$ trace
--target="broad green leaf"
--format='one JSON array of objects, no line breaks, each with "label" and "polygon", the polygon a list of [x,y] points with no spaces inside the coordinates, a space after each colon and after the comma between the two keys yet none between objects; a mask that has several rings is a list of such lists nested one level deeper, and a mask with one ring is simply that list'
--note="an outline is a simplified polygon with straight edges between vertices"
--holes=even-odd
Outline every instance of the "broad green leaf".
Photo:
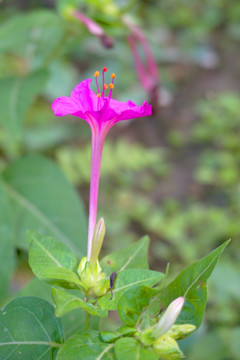
[{"label": "broad green leaf", "polygon": [[46,270],[54,267],[65,268],[71,270],[75,270],[77,266],[77,259],[74,252],[68,247],[64,244],[50,237],[43,236],[30,230],[27,234],[27,240],[29,243],[29,263],[32,270],[38,278],[42,270]]},{"label": "broad green leaf", "polygon": [[164,274],[157,272],[145,269],[130,269],[122,271],[118,274],[114,286],[112,300],[111,298],[111,294],[109,293],[101,297],[98,301],[101,307],[107,310],[116,310],[118,302],[123,293],[127,290],[133,287],[141,285],[145,285],[150,287],[153,286],[163,279]]},{"label": "broad green leaf", "polygon": [[80,308],[92,315],[102,317],[107,317],[108,312],[97,307],[90,303],[86,303],[83,299],[76,295],[66,291],[60,289],[52,288],[52,294],[53,300],[56,306],[55,312],[56,316],[60,317],[69,312],[76,309]]},{"label": "broad green leaf", "polygon": [[117,340],[115,344],[115,350],[116,360],[158,360],[158,357],[152,352],[143,348],[140,342],[133,338],[122,338],[118,340]]},{"label": "broad green leaf", "polygon": [[161,303],[166,307],[175,299],[180,296],[184,296],[186,301],[183,309],[177,321],[177,322],[182,324],[187,323],[192,324],[198,327],[200,326],[204,312],[207,299],[207,293],[206,282],[216,265],[219,258],[226,247],[229,244],[230,240],[228,240],[208,255],[184,269],[170,284],[161,291],[160,295]]},{"label": "broad green leaf", "polygon": [[85,289],[85,287],[82,283],[79,278],[75,273],[68,269],[59,267],[49,267],[49,268],[39,271],[38,276],[39,279],[45,281],[50,284],[59,286],[68,289]]},{"label": "broad green leaf", "polygon": [[99,332],[91,330],[89,331],[81,331],[77,333],[63,344],[58,353],[56,360],[100,360],[107,360],[112,359],[112,350],[115,344],[109,344],[102,342]]},{"label": "broad green leaf", "polygon": [[109,275],[114,272],[119,272],[128,269],[133,268],[138,269],[136,268],[148,269],[148,262],[147,258],[148,256],[149,238],[150,237],[146,236],[136,242],[124,248],[114,252],[108,255],[101,260],[101,266],[103,269],[103,271]]},{"label": "broad green leaf", "polygon": [[45,300],[34,297],[21,297],[13,300],[4,308],[0,312],[0,359],[17,360],[15,359],[22,360],[30,359],[39,360],[49,360],[53,359],[53,354],[63,341],[63,333],[61,321],[54,316],[54,308],[47,302]]},{"label": "broad green leaf", "polygon": [[78,256],[82,256],[86,253],[87,233],[87,222],[82,203],[79,196],[59,169],[53,162],[39,155],[29,155],[9,165],[6,169],[3,174],[6,185],[6,189],[13,201],[13,206],[12,210],[15,217],[16,246],[27,248],[27,243],[25,237],[27,230],[33,229],[42,234],[52,236],[72,249]]},{"label": "broad green leaf", "polygon": [[138,321],[142,313],[149,304],[152,297],[156,294],[155,290],[149,287],[143,286],[137,286],[132,288],[131,288],[124,292],[122,296],[120,297],[117,308],[119,316],[123,323],[124,323],[128,326],[134,326]]},{"label": "broad green leaf", "polygon": [[20,134],[22,125],[26,114],[34,99],[43,89],[46,83],[48,74],[46,70],[41,70],[27,76],[15,78],[5,79],[0,80],[0,107],[1,109],[0,124],[10,132],[12,136],[19,136]]},{"label": "broad green leaf", "polygon": [[12,218],[10,205],[7,198],[1,179],[0,180],[0,197],[1,201],[0,212],[0,304],[7,295],[8,291],[8,284],[12,276],[13,271],[15,266],[15,257],[13,239],[13,218]]},{"label": "broad green leaf", "polygon": [[0,35],[0,52],[7,52],[16,53],[26,58],[31,68],[36,68],[43,65],[48,61],[55,57],[58,52],[57,46],[61,43],[62,45],[62,40],[64,33],[64,24],[60,18],[56,15],[54,11],[48,10],[38,10],[34,11],[30,11],[27,13],[18,13],[16,16],[12,17],[1,24]]}]

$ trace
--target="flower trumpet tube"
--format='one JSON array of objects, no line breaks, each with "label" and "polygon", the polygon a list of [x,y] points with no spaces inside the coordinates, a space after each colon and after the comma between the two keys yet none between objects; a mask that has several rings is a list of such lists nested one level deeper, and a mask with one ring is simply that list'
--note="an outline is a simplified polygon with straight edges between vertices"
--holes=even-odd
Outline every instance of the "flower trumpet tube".
[{"label": "flower trumpet tube", "polygon": [[158,322],[153,329],[152,334],[154,338],[158,338],[162,336],[164,334],[173,326],[179,315],[183,307],[184,303],[184,297],[179,297],[170,303],[170,304]]},{"label": "flower trumpet tube", "polygon": [[[102,86],[101,90],[98,82],[99,70],[94,73],[97,91],[97,94],[89,88],[92,79],[87,79],[78,84],[71,93],[71,97],[63,96],[56,99],[52,104],[52,108],[56,116],[73,115],[87,121],[91,129],[92,137],[91,162],[90,194],[89,207],[88,243],[88,252],[87,259],[91,259],[92,244],[97,214],[98,192],[102,154],[105,138],[111,127],[117,122],[140,117],[147,116],[152,114],[152,106],[145,101],[140,107],[130,101],[124,102],[118,101],[112,98],[112,93],[114,86],[115,74],[111,73],[111,82],[108,84],[105,83],[105,74],[108,68],[104,67],[102,70]],[[106,93],[107,89],[109,90],[108,96]]]}]

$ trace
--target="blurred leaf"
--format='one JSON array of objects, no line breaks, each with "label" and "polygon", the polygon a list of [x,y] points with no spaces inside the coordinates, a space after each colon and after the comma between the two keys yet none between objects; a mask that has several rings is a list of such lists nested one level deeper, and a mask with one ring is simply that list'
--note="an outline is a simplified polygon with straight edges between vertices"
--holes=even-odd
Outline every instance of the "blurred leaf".
[{"label": "blurred leaf", "polygon": [[152,297],[156,294],[156,290],[145,286],[138,286],[129,289],[125,291],[119,300],[117,308],[119,316],[123,323],[129,326],[134,326],[137,322],[142,313],[146,308],[149,304]]},{"label": "blurred leaf", "polygon": [[18,292],[14,297],[32,296],[40,298],[45,300],[49,302],[50,303],[52,303],[51,288],[49,285],[42,281],[37,278],[34,277],[33,279],[29,281],[29,283]]},{"label": "blurred leaf", "polygon": [[109,275],[114,272],[120,272],[126,269],[134,268],[137,269],[137,268],[148,269],[148,261],[147,256],[148,258],[149,237],[145,236],[138,241],[124,248],[114,252],[104,257],[101,261],[101,266],[105,272]]},{"label": "blurred leaf", "polygon": [[60,345],[63,341],[63,333],[61,321],[55,317],[53,308],[47,301],[34,297],[23,297],[12,300],[0,313],[0,358],[3,359],[14,360],[18,359],[20,360],[33,359],[52,360],[54,352]]},{"label": "blurred leaf", "polygon": [[21,128],[26,114],[34,99],[43,89],[46,83],[48,73],[44,70],[39,71],[34,73],[27,76],[23,77],[8,79],[4,79],[0,80],[0,107],[1,111],[0,124],[10,132],[12,136],[19,136],[21,132]]},{"label": "blurred leaf", "polygon": [[27,229],[33,229],[40,233],[52,236],[68,246],[74,251],[76,255],[81,256],[86,253],[87,223],[82,203],[78,195],[55,164],[46,158],[36,155],[29,155],[9,165],[5,170],[3,174],[6,184],[6,188],[13,201],[14,206],[13,211],[15,218],[15,225],[16,237],[15,242],[17,246],[26,248],[27,244],[25,237]]},{"label": "blurred leaf", "polygon": [[1,201],[0,212],[0,290],[1,288],[0,295],[0,303],[6,296],[8,292],[8,284],[12,276],[13,271],[15,266],[15,257],[13,239],[13,219],[11,213],[11,208],[3,186],[2,180],[0,178],[0,197]]},{"label": "blurred leaf", "polygon": [[33,69],[41,67],[48,61],[55,57],[58,53],[59,49],[58,48],[62,41],[64,33],[64,22],[56,15],[54,11],[39,9],[40,10],[30,11],[27,13],[19,13],[15,16],[7,20],[1,25],[0,32],[0,52],[11,52],[16,53],[26,58],[29,66]]},{"label": "blurred leaf", "polygon": [[52,295],[54,302],[56,306],[55,311],[56,316],[60,317],[69,312],[76,309],[80,308],[92,315],[102,317],[102,318],[107,317],[108,313],[108,312],[99,308],[95,306],[90,303],[83,301],[83,299],[76,295],[66,291],[60,289],[52,288]]},{"label": "blurred leaf", "polygon": [[65,342],[61,347],[59,352],[58,352],[56,360],[77,360],[75,359],[82,360],[94,360],[98,359],[104,360],[108,360],[112,359],[112,353],[111,349],[113,348],[114,344],[107,344],[101,341],[101,337],[97,331],[89,330],[91,331],[81,331],[77,333]]},{"label": "blurred leaf", "polygon": [[229,244],[230,240],[228,240],[208,255],[184,269],[170,284],[161,291],[160,296],[162,304],[166,307],[175,299],[181,296],[185,296],[185,302],[183,310],[178,318],[177,322],[182,324],[186,323],[195,325],[196,327],[200,326],[204,312],[207,299],[207,295],[206,282],[216,265],[219,258],[226,247]]},{"label": "blurred leaf", "polygon": [[159,282],[164,279],[164,274],[158,272],[145,269],[129,269],[122,271],[118,274],[114,286],[113,293],[113,297],[111,300],[111,294],[107,294],[99,298],[98,302],[101,307],[108,310],[116,310],[120,298],[124,292],[130,288],[133,288],[134,286],[145,285],[150,287],[153,286]]},{"label": "blurred leaf", "polygon": [[154,353],[143,348],[141,344],[135,339],[131,338],[123,338],[118,340],[117,339],[115,346],[115,351],[116,359],[119,360],[156,360],[159,358]]}]

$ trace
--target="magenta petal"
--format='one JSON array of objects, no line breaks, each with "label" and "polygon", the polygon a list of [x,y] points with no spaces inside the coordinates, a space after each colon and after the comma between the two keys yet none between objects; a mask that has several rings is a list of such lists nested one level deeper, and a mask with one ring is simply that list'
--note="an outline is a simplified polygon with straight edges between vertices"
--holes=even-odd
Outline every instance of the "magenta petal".
[{"label": "magenta petal", "polygon": [[62,97],[56,98],[52,105],[52,110],[53,110],[55,115],[58,116],[62,116],[66,115],[73,114],[79,111],[78,103],[77,105],[71,98],[64,96]]},{"label": "magenta petal", "polygon": [[97,102],[97,97],[96,95],[90,88],[91,79],[86,79],[77,85],[74,89],[71,94],[71,98],[78,104],[78,110],[85,112],[95,109]]},{"label": "magenta petal", "polygon": [[116,112],[117,116],[116,122],[117,121],[126,120],[141,117],[147,116],[152,114],[152,106],[150,105],[145,101],[144,102],[141,106],[137,106],[137,105],[130,101],[124,103],[113,99],[111,99],[110,102],[110,108]]}]

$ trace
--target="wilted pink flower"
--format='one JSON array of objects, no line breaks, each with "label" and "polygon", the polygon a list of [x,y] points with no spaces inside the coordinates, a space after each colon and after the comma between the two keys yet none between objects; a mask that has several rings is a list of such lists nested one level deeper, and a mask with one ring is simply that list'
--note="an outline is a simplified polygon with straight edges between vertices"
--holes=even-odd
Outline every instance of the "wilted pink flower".
[{"label": "wilted pink flower", "polygon": [[[108,86],[104,80],[104,75],[108,68],[104,67],[102,71],[102,76],[103,84],[101,93],[97,79],[100,73],[97,70],[94,75],[98,92],[96,95],[90,88],[91,79],[86,79],[76,86],[72,92],[70,97],[63,96],[56,99],[52,104],[52,108],[56,116],[72,115],[81,118],[89,123],[92,133],[91,173],[90,188],[89,215],[88,244],[88,259],[90,259],[93,235],[96,222],[97,208],[98,192],[100,172],[102,152],[105,138],[109,130],[116,122],[146,116],[152,114],[152,107],[145,101],[140,107],[130,101],[120,102],[110,97],[114,88],[114,83],[115,73],[111,74],[112,81]],[[106,88],[110,88],[109,95],[105,95]]]}]

